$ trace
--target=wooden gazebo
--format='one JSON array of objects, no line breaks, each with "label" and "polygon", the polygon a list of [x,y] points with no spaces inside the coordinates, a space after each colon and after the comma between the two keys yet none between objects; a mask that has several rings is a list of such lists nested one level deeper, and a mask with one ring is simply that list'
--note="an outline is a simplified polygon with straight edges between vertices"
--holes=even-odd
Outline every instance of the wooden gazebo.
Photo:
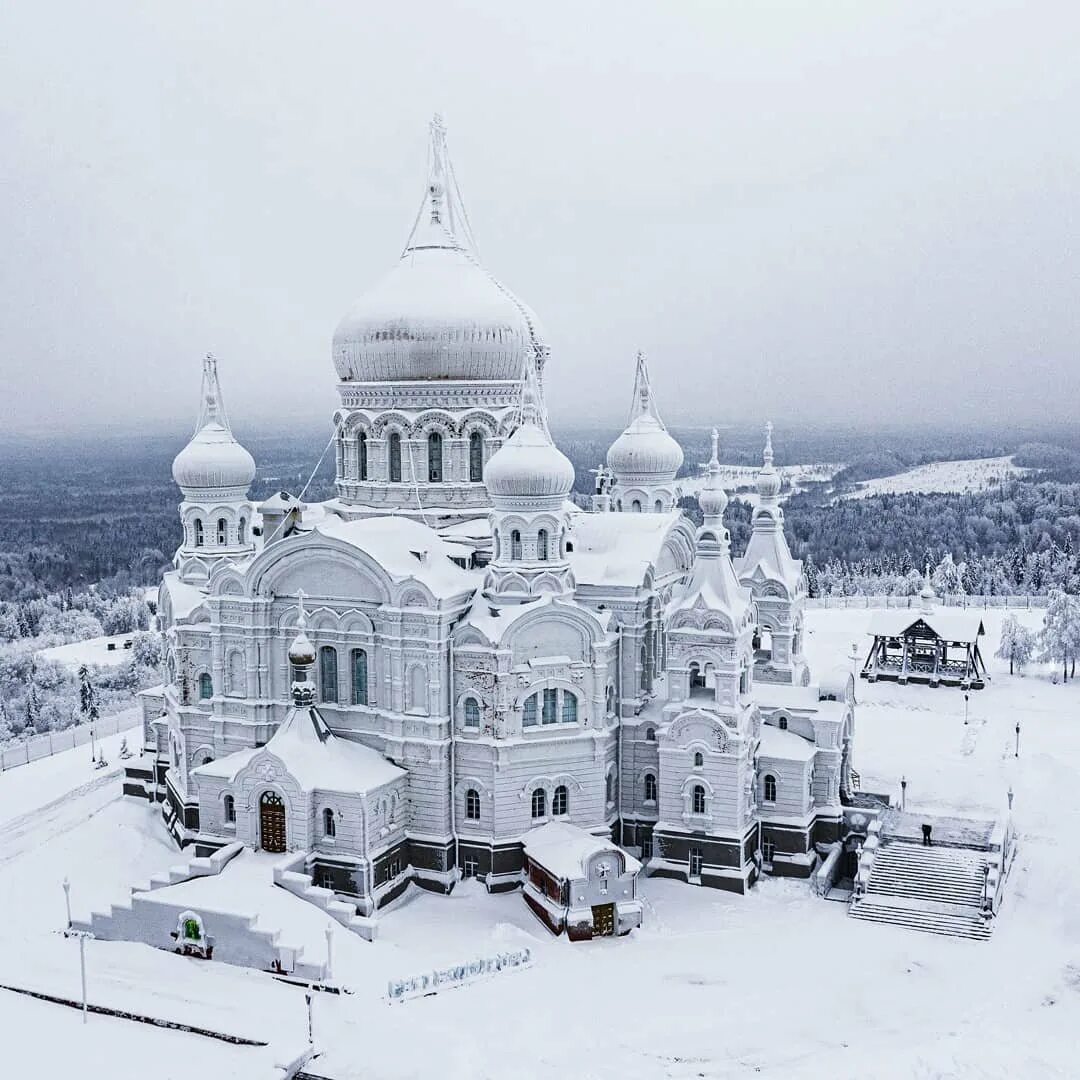
[{"label": "wooden gazebo", "polygon": [[937,686],[941,684],[981,690],[989,677],[977,640],[985,634],[982,617],[975,611],[892,610],[880,612],[873,617],[869,631],[874,641],[861,672],[861,676],[872,682],[881,679],[892,679],[902,684],[912,681]]}]

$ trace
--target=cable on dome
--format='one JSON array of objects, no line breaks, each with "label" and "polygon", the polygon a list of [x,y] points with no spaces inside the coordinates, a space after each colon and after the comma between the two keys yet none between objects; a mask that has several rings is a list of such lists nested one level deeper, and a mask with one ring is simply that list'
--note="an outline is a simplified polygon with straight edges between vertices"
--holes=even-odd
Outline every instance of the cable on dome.
[{"label": "cable on dome", "polygon": [[[320,456],[307,481],[296,498],[298,503],[302,501],[315,476],[320,468],[328,452],[342,432],[343,425],[340,421],[335,427],[329,441]],[[264,549],[270,544],[284,525],[289,515],[285,514],[269,538],[264,538],[263,545]]]}]

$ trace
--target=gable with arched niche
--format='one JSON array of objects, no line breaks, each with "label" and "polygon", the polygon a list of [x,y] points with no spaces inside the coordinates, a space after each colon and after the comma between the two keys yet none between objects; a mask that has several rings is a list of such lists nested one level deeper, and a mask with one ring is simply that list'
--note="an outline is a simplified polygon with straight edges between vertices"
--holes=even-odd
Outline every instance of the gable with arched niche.
[{"label": "gable with arched niche", "polygon": [[280,596],[295,596],[301,587],[309,596],[333,597],[337,601],[355,601],[379,604],[390,602],[394,586],[393,580],[383,567],[368,553],[338,538],[316,533],[295,536],[276,541],[254,559],[246,574],[247,595],[271,599]]},{"label": "gable with arched niche", "polygon": [[605,640],[606,633],[598,618],[589,610],[576,604],[553,600],[529,611],[514,622],[504,636],[502,640],[511,653],[513,667],[539,657],[566,656],[573,662],[592,664],[596,661],[595,648]]},{"label": "gable with arched niche", "polygon": [[312,843],[311,793],[305,791],[287,769],[283,761],[270,751],[263,750],[252,758],[236,775],[226,789],[233,795],[236,815],[236,839],[253,848],[261,848],[260,823],[260,806],[264,793],[273,793],[285,806],[285,846],[288,851],[309,849]]}]

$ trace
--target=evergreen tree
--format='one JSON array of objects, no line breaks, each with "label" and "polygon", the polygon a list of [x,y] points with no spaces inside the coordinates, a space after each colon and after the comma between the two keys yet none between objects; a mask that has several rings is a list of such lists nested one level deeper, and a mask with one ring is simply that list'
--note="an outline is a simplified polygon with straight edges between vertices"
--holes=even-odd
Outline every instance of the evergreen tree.
[{"label": "evergreen tree", "polygon": [[37,731],[41,722],[41,708],[37,686],[31,677],[28,686],[28,690],[24,710],[25,729]]},{"label": "evergreen tree", "polygon": [[97,691],[93,683],[87,666],[83,663],[78,670],[80,702],[80,711],[87,722],[94,723],[99,719],[99,707]]}]

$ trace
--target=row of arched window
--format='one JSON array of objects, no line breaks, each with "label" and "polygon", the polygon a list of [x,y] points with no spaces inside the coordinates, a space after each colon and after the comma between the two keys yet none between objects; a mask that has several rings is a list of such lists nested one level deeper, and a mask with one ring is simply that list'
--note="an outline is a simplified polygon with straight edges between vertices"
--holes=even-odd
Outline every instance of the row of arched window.
[{"label": "row of arched window", "polygon": [[551,725],[559,723],[577,723],[579,715],[577,697],[571,692],[555,688],[547,688],[527,697],[523,705],[522,721],[523,727],[533,727],[539,725]]},{"label": "row of arched window", "polygon": [[[641,500],[635,499],[631,501],[629,509],[631,512],[642,513],[644,508]],[[654,505],[654,513],[663,513],[663,500],[657,499]],[[623,502],[620,497],[617,501],[617,507],[619,511],[623,510]]]},{"label": "row of arched window", "polygon": [[[332,646],[324,646],[319,649],[319,688],[321,701],[328,703],[339,703],[338,650]],[[365,705],[369,704],[368,689],[368,656],[366,650],[357,648],[349,651],[350,677],[350,699],[352,705]]]},{"label": "row of arched window", "polygon": [[[524,549],[521,530],[515,528],[510,532],[509,541],[509,553],[503,551],[503,541],[499,531],[495,529],[494,538],[494,559],[506,558],[508,554],[510,561],[521,561],[524,557],[523,553]],[[534,560],[544,562],[553,560],[559,557],[557,546],[548,529],[541,528],[536,535]]]},{"label": "row of arched window", "polygon": [[[445,477],[444,437],[440,431],[430,431],[427,437],[426,446],[427,461],[426,473],[428,482],[441,483]],[[484,452],[484,435],[478,431],[473,431],[468,438],[468,482],[479,483],[483,481]],[[402,436],[394,430],[387,438],[387,479],[393,483],[401,483],[403,479],[402,458]],[[357,438],[357,467],[360,480],[369,480],[367,434],[361,431]]]},{"label": "row of arched window", "polygon": [[[192,542],[194,547],[204,547],[206,543],[206,537],[207,529],[201,517],[194,517],[192,524]],[[218,518],[216,524],[216,546],[228,546],[228,522],[226,518]],[[247,522],[245,517],[241,516],[238,523],[237,534],[237,545],[244,545],[247,541]]]}]

